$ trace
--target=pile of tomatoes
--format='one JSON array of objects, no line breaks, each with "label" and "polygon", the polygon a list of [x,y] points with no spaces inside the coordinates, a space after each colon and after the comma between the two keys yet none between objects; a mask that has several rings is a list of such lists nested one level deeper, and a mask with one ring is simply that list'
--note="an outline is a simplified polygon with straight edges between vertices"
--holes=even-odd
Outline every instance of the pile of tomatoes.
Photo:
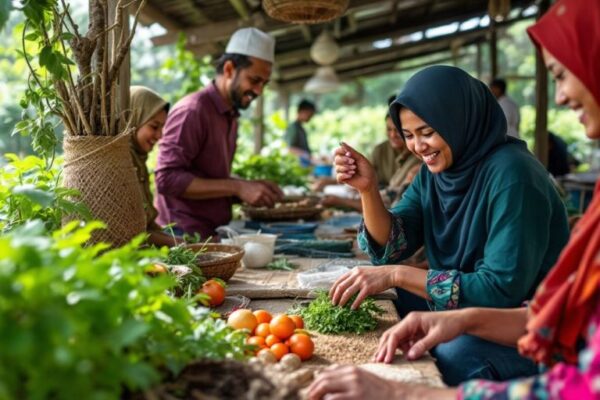
[{"label": "pile of tomatoes", "polygon": [[227,323],[235,329],[246,329],[251,333],[246,342],[256,347],[256,355],[260,355],[263,352],[269,352],[273,354],[277,360],[281,360],[283,356],[289,353],[295,354],[303,361],[310,359],[314,352],[314,344],[308,333],[304,329],[304,324],[302,318],[296,315],[292,315],[280,314],[273,316],[267,311],[263,310],[252,311],[247,309],[240,309],[233,312],[229,317]]}]

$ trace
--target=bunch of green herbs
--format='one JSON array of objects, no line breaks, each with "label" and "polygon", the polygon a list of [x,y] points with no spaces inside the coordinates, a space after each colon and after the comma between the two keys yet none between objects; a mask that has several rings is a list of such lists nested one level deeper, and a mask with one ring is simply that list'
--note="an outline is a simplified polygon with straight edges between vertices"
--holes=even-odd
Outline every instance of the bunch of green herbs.
[{"label": "bunch of green herbs", "polygon": [[352,310],[350,307],[354,300],[356,295],[351,298],[343,307],[333,305],[326,291],[321,290],[317,292],[317,297],[309,303],[306,307],[299,305],[290,310],[288,314],[296,314],[301,315],[307,328],[321,333],[328,334],[353,333],[361,334],[365,332],[375,330],[377,326],[377,321],[376,316],[384,314],[384,310],[375,303],[374,299],[370,298],[366,298],[361,304],[357,310]]},{"label": "bunch of green herbs", "polygon": [[271,262],[272,263],[267,264],[267,269],[272,270],[291,271],[295,270],[298,266],[297,264],[290,262],[287,258],[283,257],[282,258],[278,258]]}]

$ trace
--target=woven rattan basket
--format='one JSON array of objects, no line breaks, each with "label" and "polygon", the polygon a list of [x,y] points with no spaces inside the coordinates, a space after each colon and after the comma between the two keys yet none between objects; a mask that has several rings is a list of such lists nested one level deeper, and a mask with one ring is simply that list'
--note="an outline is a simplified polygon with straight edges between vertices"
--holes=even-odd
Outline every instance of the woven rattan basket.
[{"label": "woven rattan basket", "polygon": [[213,243],[208,244],[191,244],[186,246],[196,251],[204,250],[198,257],[197,265],[202,270],[203,274],[206,278],[219,278],[227,282],[233,276],[235,272],[241,265],[241,260],[244,254],[244,250],[238,246]]},{"label": "woven rattan basket", "polygon": [[350,0],[263,0],[262,4],[265,11],[271,18],[287,22],[303,24],[313,24],[320,23],[332,20],[342,15],[346,10]]}]

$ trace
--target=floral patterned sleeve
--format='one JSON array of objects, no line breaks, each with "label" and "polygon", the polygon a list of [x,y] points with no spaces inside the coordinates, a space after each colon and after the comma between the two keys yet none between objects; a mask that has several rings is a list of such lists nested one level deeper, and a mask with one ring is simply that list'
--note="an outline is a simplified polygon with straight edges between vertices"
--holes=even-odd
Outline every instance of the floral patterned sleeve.
[{"label": "floral patterned sleeve", "polygon": [[528,379],[520,379],[503,382],[495,382],[480,380],[468,381],[459,387],[459,400],[507,400],[518,399],[522,400],[571,399],[583,400],[600,398],[600,329],[600,309],[596,309],[588,328],[588,340],[584,349],[580,352],[578,365],[559,363],[547,372]]},{"label": "floral patterned sleeve", "polygon": [[436,311],[455,309],[459,307],[460,281],[461,274],[456,270],[441,270],[429,269],[427,275],[426,290],[430,297],[428,303],[431,310]]},{"label": "floral patterned sleeve", "polygon": [[[368,255],[374,265],[378,265],[398,263],[407,257],[407,242],[402,217],[391,213],[392,226],[389,238],[385,246],[380,246],[370,235],[364,224],[364,221],[361,222],[358,234],[358,240],[359,248]],[[460,282],[460,273],[456,270],[440,270],[430,269],[427,274],[426,289],[431,299],[427,301],[431,310],[445,310],[458,308],[459,304]]]},{"label": "floral patterned sleeve", "polygon": [[385,246],[381,246],[371,237],[364,224],[364,219],[360,224],[357,239],[359,248],[369,256],[373,265],[380,265],[394,263],[406,258],[404,254],[407,247],[407,242],[404,230],[402,217],[391,213],[390,214],[392,225],[390,235]]}]

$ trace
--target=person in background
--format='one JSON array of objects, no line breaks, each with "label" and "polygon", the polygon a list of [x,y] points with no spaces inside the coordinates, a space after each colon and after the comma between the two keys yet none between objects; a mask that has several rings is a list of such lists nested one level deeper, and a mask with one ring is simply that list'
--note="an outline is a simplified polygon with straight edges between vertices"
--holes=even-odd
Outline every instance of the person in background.
[{"label": "person in background", "polygon": [[507,123],[507,134],[516,138],[519,138],[520,112],[519,108],[515,101],[506,94],[507,83],[504,79],[497,78],[492,81],[489,86],[501,107],[506,117]]},{"label": "person in background", "polygon": [[[420,164],[420,160],[406,147],[404,140],[393,123],[392,119],[388,113],[385,118],[387,140],[377,145],[373,150],[371,157],[371,161],[375,170],[380,188],[386,188],[390,186],[396,187],[403,182],[408,171],[415,165]],[[394,95],[388,99],[388,106],[396,99]],[[395,182],[392,186],[390,184],[393,178]]]},{"label": "person in background", "polygon": [[148,243],[159,246],[173,246],[177,244],[178,238],[163,233],[162,229],[156,222],[158,212],[153,204],[153,196],[150,187],[149,173],[146,163],[150,152],[162,136],[162,132],[170,105],[156,93],[150,89],[142,86],[131,86],[130,93],[131,122],[135,130],[131,142],[131,154],[141,190],[147,224]]},{"label": "person in background", "polygon": [[579,162],[569,153],[567,143],[560,137],[551,132],[548,132],[548,161],[547,170],[555,177],[561,177],[570,173],[572,168],[575,169]]},{"label": "person in background", "polygon": [[272,206],[284,196],[276,183],[263,180],[246,180],[231,178],[231,167],[236,148],[239,110],[247,109],[255,98],[261,95],[270,78],[274,57],[274,39],[267,34],[255,28],[243,28],[233,34],[223,55],[217,62],[215,80],[203,89],[185,97],[174,106],[167,119],[161,144],[156,172],[157,200],[160,225],[175,224],[175,233],[198,233],[203,237],[215,236],[215,228],[229,223],[232,214],[231,207],[235,198],[254,206]]},{"label": "person in background", "polygon": [[[600,180],[596,185],[593,201],[577,225],[556,264],[541,284],[528,306],[511,309],[476,308],[434,313],[413,313],[382,335],[374,361],[390,362],[399,347],[409,359],[416,359],[433,347],[465,333],[519,348],[521,353],[530,357],[544,367],[538,374],[529,378],[520,378],[499,382],[484,380],[470,380],[455,388],[438,389],[384,380],[353,366],[344,367],[336,366],[320,374],[309,388],[309,399],[314,400],[328,398],[346,399],[373,398],[489,400],[496,399],[599,399],[598,382],[600,378]],[[596,62],[600,56],[600,3],[586,0],[558,0],[537,23],[528,29],[528,33],[543,55],[546,66],[556,81],[556,104],[567,106],[578,114],[588,137],[596,140],[600,139],[600,77],[597,73]],[[473,355],[464,353],[464,361]]]},{"label": "person in background", "polygon": [[[569,235],[565,208],[544,167],[528,150],[524,142],[506,135],[506,120],[500,107],[487,86],[457,67],[433,66],[422,70],[408,80],[397,99],[390,105],[390,114],[399,132],[403,134],[408,148],[422,159],[424,164],[396,207],[386,210],[377,187],[376,177],[369,161],[346,144],[337,149],[335,163],[338,180],[355,188],[361,195],[364,219],[358,235],[359,246],[377,267],[358,267],[339,278],[330,289],[332,303],[344,305],[357,293],[351,307],[356,308],[365,297],[397,287],[398,299],[396,306],[401,317],[415,310],[447,310],[469,307],[516,307],[532,296],[537,286],[555,262]],[[519,356],[515,349],[464,335],[437,347],[433,354],[446,383],[456,384],[474,376],[501,379],[536,373],[532,361]],[[424,245],[429,268],[421,269],[406,265],[402,262]],[[462,358],[466,352],[472,355],[467,361]]]},{"label": "person in background", "polygon": [[286,134],[286,140],[291,152],[299,157],[302,166],[307,166],[311,165],[311,150],[308,141],[307,133],[304,128],[303,124],[308,123],[312,118],[316,112],[316,107],[314,103],[303,98],[298,105],[297,110],[297,115],[296,120],[287,127]]}]

